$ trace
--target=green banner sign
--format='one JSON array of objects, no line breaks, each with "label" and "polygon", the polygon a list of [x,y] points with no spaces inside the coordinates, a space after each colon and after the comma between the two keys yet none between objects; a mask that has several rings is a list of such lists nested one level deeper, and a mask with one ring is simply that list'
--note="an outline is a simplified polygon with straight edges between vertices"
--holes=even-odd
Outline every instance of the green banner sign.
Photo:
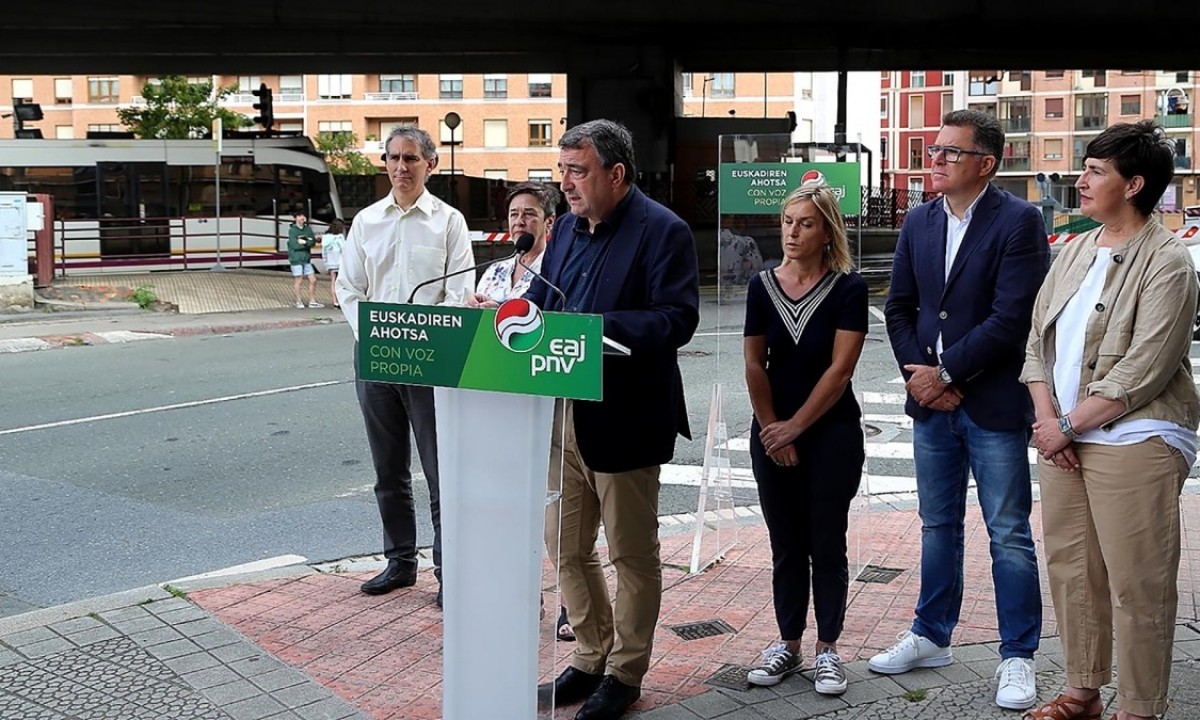
[{"label": "green banner sign", "polygon": [[494,309],[370,303],[359,304],[359,378],[369,381],[458,388],[590,400],[602,400],[602,318],[598,315],[566,313],[544,313],[524,299],[513,299]]},{"label": "green banner sign", "polygon": [[719,204],[721,214],[779,214],[782,200],[804,182],[815,180],[829,185],[839,200],[843,215],[858,215],[861,211],[860,165],[856,163],[803,163],[781,162],[777,163],[726,163],[720,165],[719,186]]}]

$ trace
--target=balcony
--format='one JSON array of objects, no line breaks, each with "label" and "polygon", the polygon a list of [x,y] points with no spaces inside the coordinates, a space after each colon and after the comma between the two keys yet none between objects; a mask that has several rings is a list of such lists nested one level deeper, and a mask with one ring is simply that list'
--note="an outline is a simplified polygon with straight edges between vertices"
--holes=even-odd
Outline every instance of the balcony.
[{"label": "balcony", "polygon": [[413,101],[418,99],[419,93],[414,91],[412,92],[388,92],[364,93],[364,100],[371,102],[398,102]]},{"label": "balcony", "polygon": [[1026,133],[1031,131],[1031,117],[1014,117],[1012,118],[1004,118],[1000,120],[1002,127],[1006,133]]},{"label": "balcony", "polygon": [[999,171],[1004,172],[1029,171],[1031,166],[1029,157],[1006,157],[1001,159]]},{"label": "balcony", "polygon": [[289,92],[282,89],[279,93],[274,94],[273,99],[273,103],[277,104],[286,103],[303,103],[304,99],[304,95],[302,91],[297,90]]},{"label": "balcony", "polygon": [[1193,116],[1189,113],[1177,114],[1156,115],[1156,120],[1163,128],[1191,128],[1193,125]]},{"label": "balcony", "polygon": [[1090,115],[1078,116],[1075,116],[1075,125],[1074,129],[1077,131],[1102,130],[1106,127],[1105,117],[1101,115]]},{"label": "balcony", "polygon": [[1190,170],[1192,167],[1192,160],[1190,156],[1184,156],[1176,155],[1174,158],[1174,168],[1179,169]]}]

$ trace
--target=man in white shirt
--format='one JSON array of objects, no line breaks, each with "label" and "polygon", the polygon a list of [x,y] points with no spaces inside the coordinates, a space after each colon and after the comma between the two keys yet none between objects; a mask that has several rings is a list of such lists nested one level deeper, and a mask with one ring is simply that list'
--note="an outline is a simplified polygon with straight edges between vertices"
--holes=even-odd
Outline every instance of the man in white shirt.
[{"label": "man in white shirt", "polygon": [[[336,295],[355,337],[355,367],[357,376],[358,307],[360,302],[406,303],[417,284],[475,265],[466,223],[461,213],[426,191],[426,179],[438,163],[436,147],[427,132],[413,126],[394,127],[385,144],[384,161],[393,189],[386,197],[361,211],[354,219],[344,248]],[[441,540],[436,428],[432,387],[357,381],[356,386],[376,474],[375,494],[384,530],[384,554],[389,562],[384,571],[361,586],[365,594],[383,594],[415,584],[417,566],[416,517],[413,497],[409,432],[411,426],[428,487],[434,535],[433,557],[439,584],[441,577]],[[418,289],[413,303],[429,305],[442,304],[461,305],[473,290],[474,274],[465,272]],[[437,602],[440,608],[443,594],[439,588]]]}]

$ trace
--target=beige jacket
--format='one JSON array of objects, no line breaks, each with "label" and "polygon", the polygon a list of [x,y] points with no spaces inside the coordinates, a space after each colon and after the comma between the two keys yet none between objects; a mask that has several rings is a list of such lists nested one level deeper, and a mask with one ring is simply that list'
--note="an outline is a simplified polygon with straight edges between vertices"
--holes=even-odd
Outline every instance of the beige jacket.
[{"label": "beige jacket", "polygon": [[[1189,351],[1197,308],[1198,282],[1190,255],[1177,238],[1158,223],[1152,220],[1123,246],[1112,248],[1112,259],[1096,311],[1087,320],[1078,402],[1093,395],[1125,403],[1127,410],[1119,419],[1151,419],[1166,420],[1194,430],[1200,423],[1200,396],[1193,381]],[[1055,261],[1037,297],[1021,380],[1026,383],[1047,382],[1054,398],[1053,375],[1056,322],[1067,302],[1078,290],[1096,256],[1097,227],[1068,244]]]}]

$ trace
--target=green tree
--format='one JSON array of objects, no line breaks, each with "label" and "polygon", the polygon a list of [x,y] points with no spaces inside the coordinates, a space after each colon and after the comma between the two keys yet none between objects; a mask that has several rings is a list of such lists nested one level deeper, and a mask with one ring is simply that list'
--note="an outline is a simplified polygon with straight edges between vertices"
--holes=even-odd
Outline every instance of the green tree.
[{"label": "green tree", "polygon": [[346,132],[319,132],[316,138],[316,149],[323,154],[331,173],[335,175],[373,175],[380,172],[379,168],[370,161],[363,153],[358,150],[359,142],[355,134]]},{"label": "green tree", "polygon": [[186,139],[203,137],[210,133],[213,119],[219,116],[226,131],[251,125],[250,118],[219,106],[220,101],[238,90],[237,84],[217,89],[214,94],[211,82],[190,83],[184,76],[172,75],[145,84],[142,90],[144,105],[118,109],[119,120],[138,137],[148,139]]}]

